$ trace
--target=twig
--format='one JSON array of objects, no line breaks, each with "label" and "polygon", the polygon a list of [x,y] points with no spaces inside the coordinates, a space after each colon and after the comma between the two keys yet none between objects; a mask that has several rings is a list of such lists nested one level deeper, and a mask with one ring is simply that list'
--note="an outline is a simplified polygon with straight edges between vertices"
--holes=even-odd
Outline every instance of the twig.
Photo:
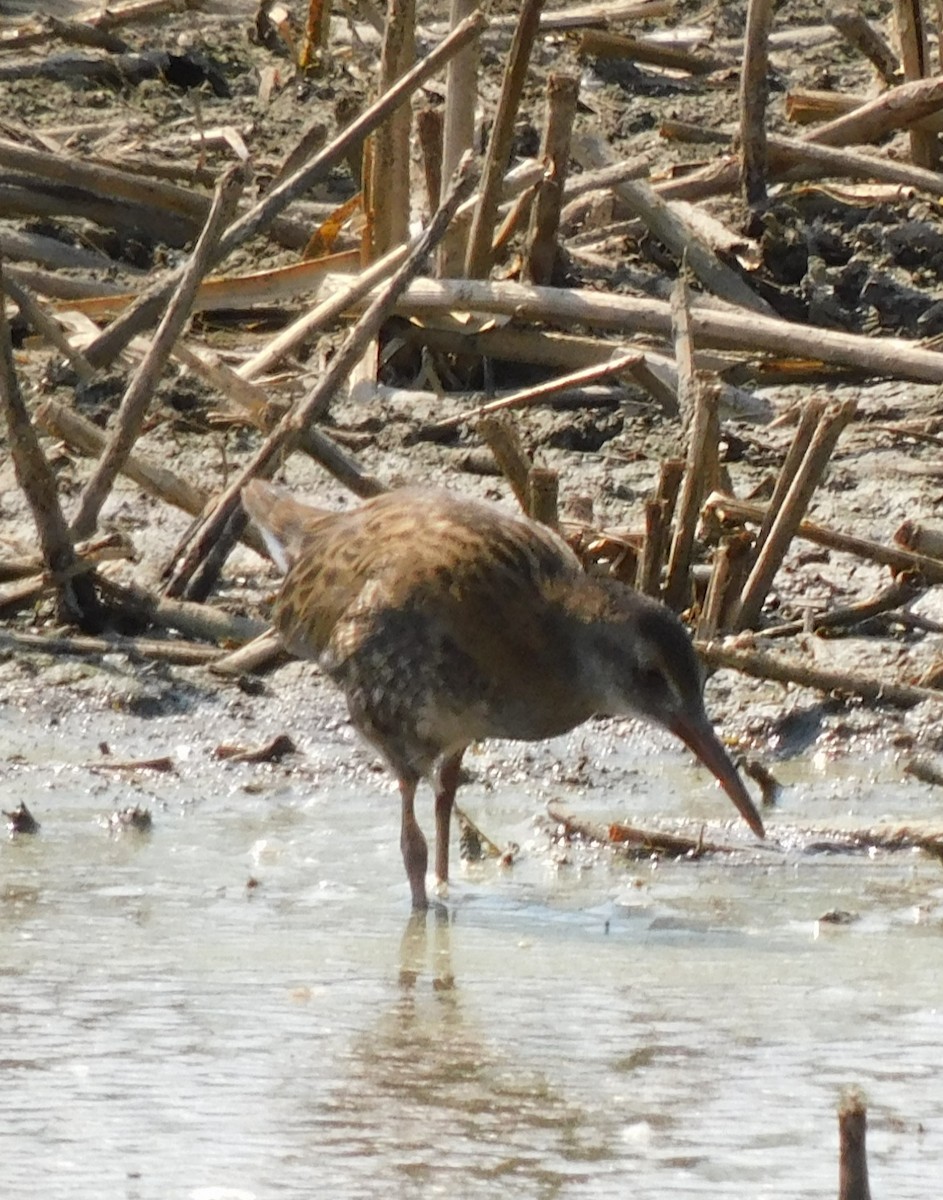
[{"label": "twig", "polygon": [[557,472],[551,469],[533,466],[528,473],[527,482],[527,514],[533,520],[555,529],[559,527],[558,496],[559,492],[559,477]]},{"label": "twig", "polygon": [[492,241],[501,184],[509,156],[515,122],[532,49],[537,33],[543,0],[523,0],[509,53],[482,174],[481,192],[470,230],[465,262],[465,275],[475,278],[487,276],[491,265]]},{"label": "twig", "polygon": [[431,423],[427,428],[430,433],[440,433],[497,412],[533,406],[563,391],[601,380],[631,369],[642,359],[642,354],[635,352],[617,356],[609,362],[579,370],[550,381],[521,390],[447,418]]},{"label": "twig", "polygon": [[744,41],[744,52],[740,84],[740,147],[742,162],[742,190],[745,201],[752,210],[766,203],[767,173],[766,115],[768,95],[768,42],[774,6],[773,0],[749,0]]},{"label": "twig", "polygon": [[290,659],[289,655],[276,631],[269,629],[238,649],[221,657],[210,665],[210,669],[214,674],[235,677],[247,674],[260,674]]},{"label": "twig", "polygon": [[229,168],[218,184],[207,221],[148,350],[130,382],[117,412],[114,427],[99,461],[84,489],[71,527],[76,537],[88,537],[95,530],[101,509],[140,432],[149,402],[172,347],[187,320],[198,285],[213,259],[220,233],[234,211],[245,182],[245,174],[241,164]]},{"label": "twig", "polygon": [[[199,524],[189,551],[174,573],[167,589],[167,595],[179,595],[187,585],[199,565],[216,545],[224,550],[230,548],[246,521],[240,509],[240,490],[250,478],[268,476],[274,471],[280,458],[298,446],[305,430],[321,416],[370,341],[376,336],[389,313],[442,237],[462,199],[471,189],[474,179],[470,160],[465,159],[450,192],[394,277],[359,319],[317,383],[293,411],[286,415],[252,459],[218,500],[212,513]],[[204,598],[191,594],[190,599]]]},{"label": "twig", "polygon": [[904,128],[940,109],[943,99],[943,80],[937,77],[902,84],[882,94],[853,112],[837,118],[807,134],[804,140],[822,145],[838,146],[876,141],[900,128]]},{"label": "twig", "polygon": [[[475,125],[475,104],[472,98],[477,98],[478,80],[479,47],[477,41],[471,43],[450,61],[446,71],[446,91],[443,134],[442,187],[445,187],[465,153],[472,150]],[[444,236],[437,253],[437,276],[461,275],[466,251],[465,237],[468,226],[459,221]],[[476,0],[450,0],[450,26],[454,28],[474,10]]]},{"label": "twig", "polygon": [[[834,629],[858,624],[879,615],[893,611],[913,601],[926,590],[908,574],[884,588],[873,597],[816,614],[811,617],[811,633],[823,629]],[[805,632],[810,626],[804,621],[794,621],[771,627],[763,631],[763,638],[790,636]],[[706,638],[713,635],[703,633],[699,630],[698,636]]]},{"label": "twig", "polygon": [[823,415],[769,530],[768,538],[757,556],[741,595],[740,605],[731,618],[732,629],[739,630],[752,627],[758,619],[771,584],[786,552],[802,521],[812,496],[822,477],[841,433],[855,415],[856,401],[849,400]]},{"label": "twig", "polygon": [[650,39],[638,38],[596,30],[587,30],[582,34],[578,50],[580,57],[626,59],[649,64],[674,71],[679,70],[696,76],[705,75],[732,65],[731,60],[714,55],[664,45]]}]

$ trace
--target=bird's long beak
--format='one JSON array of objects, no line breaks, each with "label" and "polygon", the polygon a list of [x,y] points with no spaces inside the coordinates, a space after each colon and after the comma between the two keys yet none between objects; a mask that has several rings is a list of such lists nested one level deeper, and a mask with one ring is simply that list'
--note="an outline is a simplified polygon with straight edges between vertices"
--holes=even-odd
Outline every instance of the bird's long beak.
[{"label": "bird's long beak", "polygon": [[700,717],[684,716],[674,718],[669,727],[674,734],[681,739],[713,774],[720,783],[753,833],[761,839],[765,836],[763,822],[737,770],[706,716]]}]

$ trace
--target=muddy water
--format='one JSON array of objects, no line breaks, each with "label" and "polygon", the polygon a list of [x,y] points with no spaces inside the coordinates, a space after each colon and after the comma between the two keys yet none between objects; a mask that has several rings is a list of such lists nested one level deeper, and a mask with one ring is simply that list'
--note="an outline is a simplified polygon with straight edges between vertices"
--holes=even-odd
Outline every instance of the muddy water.
[{"label": "muddy water", "polygon": [[[174,750],[178,771],[131,781],[87,768],[94,730],[61,720],[54,739],[24,721],[0,723],[3,808],[25,799],[44,823],[40,836],[0,844],[0,1190],[5,1198],[297,1197],[817,1197],[834,1193],[837,1175],[834,1107],[843,1085],[861,1084],[870,1100],[870,1150],[873,1192],[903,1200],[937,1194],[943,1146],[941,868],[919,856],[840,858],[773,849],[719,863],[626,866],[590,856],[561,863],[531,820],[543,801],[533,782],[550,760],[511,757],[502,778],[484,769],[465,802],[491,835],[524,843],[522,858],[510,872],[489,864],[458,870],[447,909],[410,921],[396,842],[396,805],[382,776],[367,769],[348,779],[341,768],[361,753],[350,744],[306,746],[309,773],[215,762],[192,744],[197,726],[191,714],[166,722],[115,721],[124,751]],[[616,751],[602,740],[611,791],[557,788],[571,808],[589,816],[666,809],[716,815],[723,799],[681,756],[649,741]],[[813,763],[790,767],[780,820],[866,823],[891,810],[905,819],[931,816],[936,799],[923,784],[900,785],[889,762],[859,771]],[[114,808],[137,801],[153,810],[153,832],[110,837],[99,821]],[[816,917],[834,908],[858,915],[850,925],[819,925]],[[587,744],[558,747],[561,760]]]}]

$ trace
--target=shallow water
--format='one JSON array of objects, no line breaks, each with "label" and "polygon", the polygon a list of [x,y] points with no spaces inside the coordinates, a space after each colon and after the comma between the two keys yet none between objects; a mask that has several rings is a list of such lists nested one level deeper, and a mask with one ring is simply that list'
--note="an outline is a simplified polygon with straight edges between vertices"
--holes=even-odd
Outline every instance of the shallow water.
[{"label": "shallow water", "polygon": [[[179,759],[177,774],[123,779],[87,768],[91,730],[51,737],[28,724],[0,724],[4,809],[24,798],[44,824],[40,836],[0,844],[0,1062],[0,1192],[5,1197],[345,1197],[817,1197],[835,1193],[837,1175],[835,1104],[844,1085],[861,1084],[869,1101],[869,1147],[873,1193],[903,1200],[936,1194],[943,1137],[941,874],[939,865],[915,855],[849,858],[766,850],[725,861],[633,866],[587,855],[563,864],[534,825],[535,781],[554,751],[499,748],[500,788],[487,759],[463,801],[492,837],[522,841],[524,853],[511,871],[489,864],[458,868],[447,908],[412,921],[396,841],[396,806],[385,777],[365,768],[352,778],[343,769],[360,755],[341,726],[336,742],[306,747],[306,771],[221,763],[181,750],[195,726],[191,715],[157,725]],[[935,795],[925,785],[901,784],[889,763],[860,770],[811,764],[782,768],[790,785],[772,821],[867,824],[888,810],[905,819],[932,816]],[[618,779],[631,781],[632,816],[660,810],[728,817],[723,797],[674,751],[603,742],[595,749],[611,788],[557,788],[574,811],[611,818]],[[100,819],[115,807],[139,801],[155,813],[151,834],[110,837]],[[153,726],[121,718],[122,751],[155,753]],[[859,915],[850,926],[818,925],[817,916],[834,908]],[[562,746],[561,762],[588,745],[584,737]]]}]

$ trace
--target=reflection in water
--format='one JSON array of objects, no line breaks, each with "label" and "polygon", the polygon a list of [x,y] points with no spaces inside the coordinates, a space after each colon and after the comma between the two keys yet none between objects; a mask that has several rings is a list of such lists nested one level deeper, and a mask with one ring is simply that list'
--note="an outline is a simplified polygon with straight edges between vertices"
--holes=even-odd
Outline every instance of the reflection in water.
[{"label": "reflection in water", "polygon": [[351,1052],[345,1081],[315,1115],[323,1150],[328,1152],[338,1177],[320,1182],[348,1188],[352,1175],[376,1180],[378,1169],[388,1181],[413,1182],[426,1195],[440,1190],[456,1196],[492,1195],[495,1181],[512,1181],[530,1196],[558,1196],[566,1183],[587,1180],[586,1165],[611,1157],[598,1128],[587,1129],[581,1109],[563,1099],[544,1077],[503,1056],[463,1011],[461,989],[452,975],[450,915],[442,908],[411,916],[401,941],[398,996],[372,1027],[361,1034]]}]

